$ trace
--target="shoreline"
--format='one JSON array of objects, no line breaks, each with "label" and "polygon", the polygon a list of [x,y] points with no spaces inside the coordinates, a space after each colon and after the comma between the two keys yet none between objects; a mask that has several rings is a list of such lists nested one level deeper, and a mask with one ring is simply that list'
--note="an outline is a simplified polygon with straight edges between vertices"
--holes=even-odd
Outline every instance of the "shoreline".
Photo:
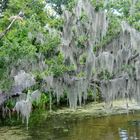
[{"label": "shoreline", "polygon": [[98,117],[114,115],[134,113],[137,111],[140,111],[140,105],[133,100],[134,101],[128,101],[126,105],[126,101],[122,100],[118,100],[120,101],[115,101],[113,102],[113,106],[111,108],[107,108],[107,107],[104,102],[102,103],[97,103],[93,102],[86,105],[84,105],[81,107],[77,107],[77,109],[73,110],[75,109],[66,108],[68,107],[64,107],[61,109],[57,109],[59,110],[49,112],[48,117],[55,116],[64,116],[69,118],[72,117],[84,118],[87,117],[96,117],[94,118]]}]

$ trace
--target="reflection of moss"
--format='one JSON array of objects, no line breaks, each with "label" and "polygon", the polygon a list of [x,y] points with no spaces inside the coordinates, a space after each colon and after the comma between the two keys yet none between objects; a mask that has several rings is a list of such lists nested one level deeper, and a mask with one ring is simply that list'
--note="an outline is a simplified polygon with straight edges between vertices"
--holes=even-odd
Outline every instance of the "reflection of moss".
[{"label": "reflection of moss", "polygon": [[[30,124],[29,125],[30,127],[34,127],[40,123],[44,121],[45,121],[46,118],[47,116],[47,112],[43,110],[36,110],[31,114],[31,117],[30,117]],[[45,113],[46,115],[45,116],[43,116],[43,113]],[[46,116],[46,117],[45,116]]]},{"label": "reflection of moss", "polygon": [[[13,113],[12,118],[9,118],[7,115],[6,118],[2,118],[1,116],[0,120],[0,126],[14,126],[22,124],[21,123],[21,119],[17,120],[17,116],[18,115],[14,114]],[[0,111],[0,113],[1,113],[1,112]]]}]

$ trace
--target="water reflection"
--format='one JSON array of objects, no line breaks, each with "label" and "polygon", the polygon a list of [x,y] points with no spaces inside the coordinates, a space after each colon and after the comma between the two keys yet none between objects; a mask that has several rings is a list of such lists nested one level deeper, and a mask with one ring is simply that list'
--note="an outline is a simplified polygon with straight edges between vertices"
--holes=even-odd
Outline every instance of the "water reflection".
[{"label": "water reflection", "polygon": [[[136,122],[135,120],[140,118],[140,114],[137,114],[133,115],[128,115],[130,116],[124,115],[112,116],[108,117],[92,118],[76,119],[70,118],[54,117],[49,120],[45,120],[47,121],[42,125],[43,124],[40,125],[38,133],[34,133],[34,135],[31,134],[34,140],[38,137],[38,139],[45,140],[45,138],[49,138],[46,140],[139,140],[140,138],[140,123]],[[30,133],[38,131],[32,129]],[[41,133],[43,135],[40,135],[40,131]]]},{"label": "water reflection", "polygon": [[[19,134],[15,133],[14,134],[9,133],[11,129],[10,127],[6,129],[9,135],[13,135],[13,137],[17,138],[18,135],[18,139],[25,137],[25,133],[28,133],[28,140],[140,140],[140,121],[138,121],[140,118],[140,113],[138,114],[132,115],[126,116],[128,115],[122,115],[106,117],[92,118],[83,118],[83,119],[64,116],[55,116],[42,121],[36,122],[34,124],[30,125],[28,132],[24,132]],[[1,136],[3,135],[3,140],[5,136],[1,133],[5,131],[0,131],[0,139],[1,140]],[[19,128],[18,127],[17,132],[19,132]],[[15,127],[14,132],[16,132],[15,129],[16,129]]]},{"label": "water reflection", "polygon": [[127,130],[126,130],[119,128],[119,135],[121,140],[128,140],[128,134]]},{"label": "water reflection", "polygon": [[5,127],[0,127],[0,140],[24,140],[31,139],[31,136],[28,135],[28,131],[25,131],[27,130],[22,127],[9,127],[3,126]]},{"label": "water reflection", "polygon": [[118,130],[120,138],[120,140],[140,140],[140,121],[136,120],[132,121],[128,121],[128,128],[126,129],[119,128]]}]

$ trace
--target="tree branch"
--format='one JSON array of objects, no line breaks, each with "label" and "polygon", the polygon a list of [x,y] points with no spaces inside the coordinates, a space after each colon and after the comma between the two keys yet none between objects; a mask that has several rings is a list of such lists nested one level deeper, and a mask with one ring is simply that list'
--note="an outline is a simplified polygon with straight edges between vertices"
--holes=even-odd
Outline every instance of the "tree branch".
[{"label": "tree branch", "polygon": [[21,14],[21,12],[16,16],[14,16],[10,17],[10,20],[12,20],[8,27],[1,33],[0,34],[0,40],[6,35],[16,20],[21,20],[22,22],[23,18],[23,14]]},{"label": "tree branch", "polygon": [[130,64],[130,62],[139,56],[139,53],[136,53],[136,54],[130,57],[128,61],[128,64]]}]

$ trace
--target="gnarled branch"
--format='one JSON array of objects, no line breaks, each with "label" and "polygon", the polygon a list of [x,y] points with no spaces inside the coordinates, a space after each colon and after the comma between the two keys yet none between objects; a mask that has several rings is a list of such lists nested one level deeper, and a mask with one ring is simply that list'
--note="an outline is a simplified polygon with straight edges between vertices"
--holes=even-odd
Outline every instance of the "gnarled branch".
[{"label": "gnarled branch", "polygon": [[[11,22],[7,28],[1,33],[0,34],[0,40],[5,36],[12,26],[16,20],[23,20],[23,13],[21,11],[18,15],[10,17]],[[22,14],[21,15],[21,13],[22,13]]]}]

